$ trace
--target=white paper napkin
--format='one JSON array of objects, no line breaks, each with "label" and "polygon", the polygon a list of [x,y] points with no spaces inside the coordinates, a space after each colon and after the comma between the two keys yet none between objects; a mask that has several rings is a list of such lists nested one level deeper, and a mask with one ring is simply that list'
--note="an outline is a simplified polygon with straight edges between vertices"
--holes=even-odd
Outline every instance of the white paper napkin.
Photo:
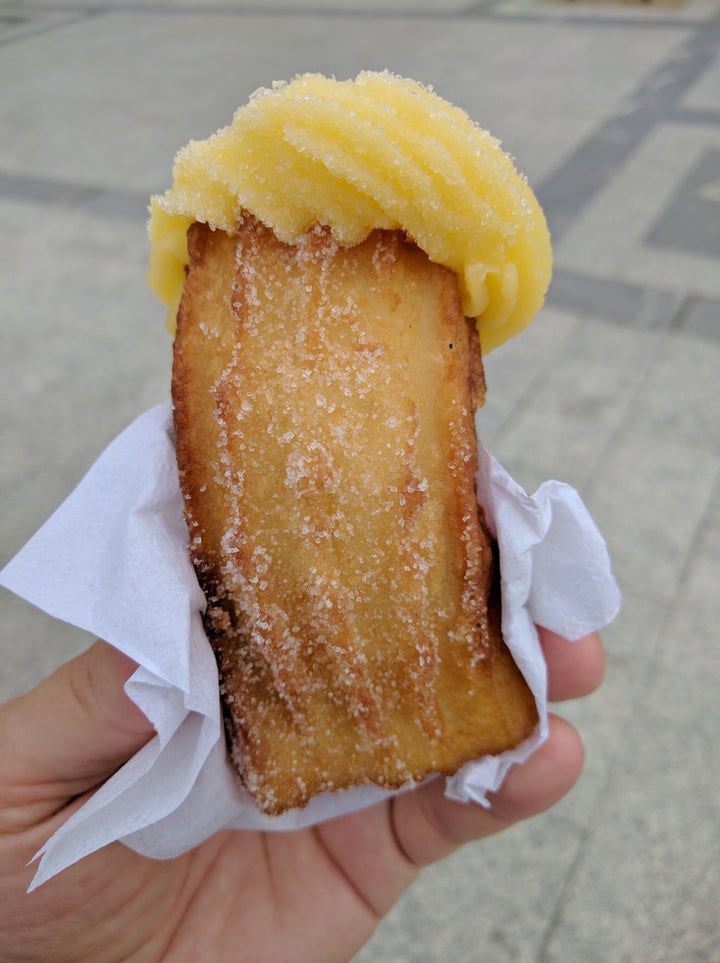
[{"label": "white paper napkin", "polygon": [[[32,889],[84,856],[117,839],[146,856],[165,859],[181,854],[222,828],[287,830],[303,827],[386,798],[385,790],[367,787],[315,797],[305,809],[270,818],[259,812],[241,785],[226,754],[215,661],[201,623],[204,600],[187,552],[187,537],[178,482],[170,405],[165,403],[143,414],[108,447],[71,495],[0,574],[0,583],[46,612],[101,637],[140,663],[125,689],[154,725],[158,733],[78,810],[43,847]],[[487,805],[486,795],[498,788],[511,764],[527,759],[547,735],[546,673],[534,623],[541,624],[572,640],[611,622],[620,607],[620,593],[612,576],[606,546],[575,490],[551,480],[529,497],[481,447],[477,492],[500,548],[504,638],[537,700],[540,722],[534,735],[514,750],[468,764],[445,783],[451,798]]]}]

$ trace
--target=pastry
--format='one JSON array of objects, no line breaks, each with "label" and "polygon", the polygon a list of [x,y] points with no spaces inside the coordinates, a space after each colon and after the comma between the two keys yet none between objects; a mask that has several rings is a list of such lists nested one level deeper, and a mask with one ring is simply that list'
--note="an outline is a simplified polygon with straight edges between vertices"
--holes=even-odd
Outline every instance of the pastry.
[{"label": "pastry", "polygon": [[[396,196],[412,192],[401,178],[383,189],[375,172],[390,170],[375,128],[387,107],[427,97],[436,113],[445,101],[389,74],[364,75],[348,85],[310,76],[256,95],[229,128],[179,156],[172,191],[153,202],[154,280],[173,314],[175,333],[172,388],[179,468],[193,561],[207,600],[206,629],[217,658],[229,746],[242,781],[261,810],[271,815],[304,805],[317,794],[369,783],[395,790],[435,773],[451,773],[475,757],[502,752],[529,736],[538,720],[534,700],[502,639],[497,556],[474,491],[478,455],[473,412],[484,401],[481,337],[491,346],[528,321],[531,299],[542,299],[544,281],[528,280],[508,255],[537,248],[550,266],[546,230],[536,202],[523,228],[529,190],[493,141],[488,141],[503,204],[485,196],[485,230],[506,239],[492,266],[478,260],[482,244],[458,241],[464,211],[432,213],[433,194],[411,203]],[[307,154],[345,156],[345,179],[314,177]],[[425,120],[438,157],[443,126],[462,122],[447,105],[448,118]],[[392,134],[425,172],[432,164],[406,131]],[[449,181],[471,163],[461,155],[446,165]],[[516,203],[520,214],[501,229],[505,209]],[[314,116],[314,125],[291,109],[298,101]],[[445,191],[461,207],[459,182]],[[465,265],[447,254],[465,250]]]}]

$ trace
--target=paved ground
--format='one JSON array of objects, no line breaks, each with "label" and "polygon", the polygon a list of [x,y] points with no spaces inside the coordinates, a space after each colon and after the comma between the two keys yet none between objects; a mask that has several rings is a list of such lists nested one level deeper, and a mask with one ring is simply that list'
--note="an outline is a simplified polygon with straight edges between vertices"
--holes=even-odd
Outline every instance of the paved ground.
[{"label": "paved ground", "polygon": [[[485,436],[491,448],[529,490],[550,475],[577,485],[607,536],[625,596],[624,614],[606,634],[610,669],[601,693],[567,710],[587,739],[588,767],[577,789],[555,811],[425,873],[357,958],[360,963],[420,963],[426,961],[687,963],[720,960],[718,799],[720,795],[718,580],[720,573],[720,6],[715,2],[611,5],[514,0],[283,0],[271,2],[0,0],[0,271],[2,432],[0,562],[7,560],[66,494],[104,446],[131,418],[167,395],[169,348],[159,307],[144,289],[146,195],[165,187],[174,150],[192,136],[204,136],[222,124],[254,88],[309,68],[348,77],[363,67],[392,69],[432,84],[496,133],[519,160],[546,207],[556,243],[557,269],[548,304],[529,333],[489,357]],[[50,621],[4,593],[0,643],[3,697],[23,689],[86,642],[76,631]]]}]

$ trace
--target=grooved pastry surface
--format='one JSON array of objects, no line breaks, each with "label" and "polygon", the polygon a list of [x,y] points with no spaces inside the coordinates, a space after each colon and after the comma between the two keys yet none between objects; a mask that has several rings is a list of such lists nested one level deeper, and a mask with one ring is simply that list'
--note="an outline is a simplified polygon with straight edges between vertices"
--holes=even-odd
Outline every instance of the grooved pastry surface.
[{"label": "grooved pastry surface", "polygon": [[536,720],[534,702],[500,638],[498,605],[488,603],[494,569],[493,550],[475,499],[476,446],[473,413],[484,392],[478,342],[460,309],[456,278],[396,231],[375,230],[360,246],[344,248],[323,228],[311,229],[295,244],[285,244],[257,220],[246,215],[233,235],[195,223],[189,233],[190,265],[178,319],[173,378],[178,457],[193,558],[208,600],[206,627],[218,659],[229,736],[237,768],[262,809],[272,813],[303,804],[319,792],[370,782],[393,788],[515,744],[531,732]]}]

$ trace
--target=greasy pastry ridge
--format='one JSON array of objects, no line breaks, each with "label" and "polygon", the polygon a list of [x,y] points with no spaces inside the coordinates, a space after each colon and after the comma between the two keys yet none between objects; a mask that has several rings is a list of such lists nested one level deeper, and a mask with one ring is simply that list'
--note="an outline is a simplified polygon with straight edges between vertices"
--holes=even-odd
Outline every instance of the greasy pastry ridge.
[{"label": "greasy pastry ridge", "polygon": [[206,140],[191,142],[176,155],[171,189],[152,199],[150,229],[152,252],[148,283],[169,308],[168,323],[173,331],[188,258],[186,232],[195,220],[231,233],[245,211],[252,212],[287,243],[294,243],[317,223],[329,227],[335,239],[347,247],[360,243],[375,229],[402,229],[434,262],[446,266],[457,275],[464,315],[475,319],[484,354],[524,328],[541,308],[550,277],[552,255],[546,220],[533,192],[495,138],[471,121],[466,113],[421,84],[386,72],[364,72],[347,82],[310,73],[256,92],[247,104],[237,110],[230,124]]},{"label": "greasy pastry ridge", "polygon": [[531,733],[538,719],[534,700],[502,640],[494,549],[475,497],[476,446],[474,411],[485,395],[478,337],[462,312],[456,274],[434,262],[399,229],[375,229],[355,247],[343,246],[328,227],[312,227],[290,244],[247,212],[230,232],[195,222],[188,232],[188,268],[177,320],[172,383],[180,474],[193,559],[208,602],[206,627],[219,664],[228,735],[237,769],[261,810],[273,814],[304,804],[317,793],[369,783],[395,789],[435,772],[451,773],[471,759],[516,745]]}]

